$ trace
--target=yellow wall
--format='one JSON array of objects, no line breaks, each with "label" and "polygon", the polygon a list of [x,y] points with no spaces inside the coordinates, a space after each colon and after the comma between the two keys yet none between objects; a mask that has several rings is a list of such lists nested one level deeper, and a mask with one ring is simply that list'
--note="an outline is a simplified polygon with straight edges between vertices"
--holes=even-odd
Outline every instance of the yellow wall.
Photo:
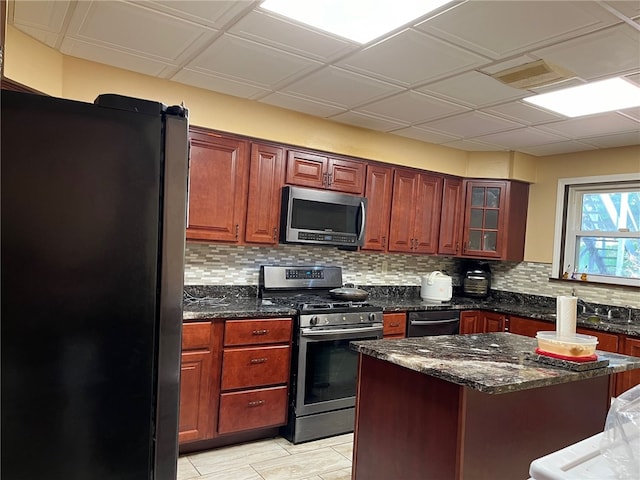
[{"label": "yellow wall", "polygon": [[39,91],[53,96],[62,97],[63,93],[62,81],[63,77],[63,55],[28,36],[11,26],[7,26],[5,36],[4,75],[8,78],[33,88]]},{"label": "yellow wall", "polygon": [[552,259],[553,240],[558,179],[580,177],[640,172],[640,146],[633,146],[595,151],[579,152],[570,154],[541,157],[537,158],[537,182],[530,187],[529,207],[527,222],[527,240],[525,250],[525,259],[529,261],[550,263]]},{"label": "yellow wall", "polygon": [[489,178],[508,178],[532,182],[529,203],[525,261],[551,263],[552,255],[557,179],[569,177],[640,172],[640,146],[544,157],[534,157],[516,152],[466,152],[341,124],[255,102],[162,80],[71,57],[62,55],[8,26],[6,44],[5,75],[9,78],[55,96],[90,102],[100,93],[115,93],[160,101],[166,104],[183,103],[190,109],[190,123],[223,131],[395,164],[420,168],[461,176]]}]

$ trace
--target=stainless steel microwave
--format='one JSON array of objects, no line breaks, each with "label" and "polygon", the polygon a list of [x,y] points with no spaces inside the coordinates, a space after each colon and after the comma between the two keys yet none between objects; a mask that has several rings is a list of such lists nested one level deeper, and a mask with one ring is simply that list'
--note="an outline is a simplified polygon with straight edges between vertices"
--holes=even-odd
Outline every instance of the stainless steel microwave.
[{"label": "stainless steel microwave", "polygon": [[288,186],[282,188],[282,198],[280,240],[287,243],[293,243],[331,245],[354,248],[363,245],[367,200],[363,197],[335,192]]}]

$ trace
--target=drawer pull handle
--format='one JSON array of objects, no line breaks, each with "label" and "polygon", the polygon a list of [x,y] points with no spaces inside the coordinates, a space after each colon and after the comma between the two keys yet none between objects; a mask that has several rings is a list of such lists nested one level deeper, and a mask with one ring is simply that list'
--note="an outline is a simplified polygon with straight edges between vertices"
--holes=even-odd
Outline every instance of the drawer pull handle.
[{"label": "drawer pull handle", "polygon": [[390,323],[389,325],[392,327],[396,327],[400,326],[400,323]]},{"label": "drawer pull handle", "polygon": [[258,364],[265,363],[267,360],[267,358],[253,358],[255,359],[250,359],[250,364]]},{"label": "drawer pull handle", "polygon": [[262,329],[258,330],[254,330],[253,329],[252,334],[257,336],[262,335],[266,335],[270,332],[269,331],[268,329]]},{"label": "drawer pull handle", "polygon": [[258,400],[256,401],[249,401],[248,403],[248,407],[255,407],[260,406],[265,404],[265,401],[263,400]]}]

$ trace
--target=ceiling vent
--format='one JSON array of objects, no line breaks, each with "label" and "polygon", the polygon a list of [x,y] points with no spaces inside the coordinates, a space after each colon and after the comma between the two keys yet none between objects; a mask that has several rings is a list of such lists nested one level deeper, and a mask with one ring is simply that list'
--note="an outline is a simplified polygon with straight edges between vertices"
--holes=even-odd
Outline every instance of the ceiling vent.
[{"label": "ceiling vent", "polygon": [[542,60],[537,61],[500,71],[491,75],[495,79],[511,87],[521,89],[527,89],[549,85],[567,80],[577,76],[573,73],[563,68]]}]

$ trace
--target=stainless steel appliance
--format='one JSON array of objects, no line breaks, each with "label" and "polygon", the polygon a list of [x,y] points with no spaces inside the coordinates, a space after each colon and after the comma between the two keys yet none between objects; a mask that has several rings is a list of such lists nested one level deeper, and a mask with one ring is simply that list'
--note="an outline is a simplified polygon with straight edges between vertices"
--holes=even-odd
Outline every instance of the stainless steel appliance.
[{"label": "stainless steel appliance", "polygon": [[260,266],[259,292],[264,304],[280,304],[295,307],[298,312],[295,325],[288,425],[282,429],[282,434],[293,443],[298,443],[353,431],[355,412],[355,400],[357,377],[357,353],[348,348],[351,340],[382,339],[383,331],[382,309],[365,302],[337,301],[329,296],[329,290],[342,285],[342,272],[340,267],[326,266]]},{"label": "stainless steel appliance", "polygon": [[459,320],[460,314],[458,310],[437,310],[433,311],[410,311],[407,316],[408,325],[407,332],[408,337],[447,335],[458,334],[460,326]]},{"label": "stainless steel appliance", "polygon": [[159,103],[111,95],[101,96],[92,104],[2,90],[1,264],[1,378],[2,478],[37,478],[114,480],[137,479],[176,479],[186,195],[188,159],[188,123],[184,107],[166,107]]},{"label": "stainless steel appliance", "polygon": [[486,298],[489,294],[491,286],[491,271],[489,265],[486,263],[469,263],[465,268],[462,282],[464,295],[479,298]]},{"label": "stainless steel appliance", "polygon": [[281,241],[286,242],[327,245],[356,248],[363,245],[366,219],[366,212],[367,198],[335,192],[288,186],[282,188],[281,231]]}]

